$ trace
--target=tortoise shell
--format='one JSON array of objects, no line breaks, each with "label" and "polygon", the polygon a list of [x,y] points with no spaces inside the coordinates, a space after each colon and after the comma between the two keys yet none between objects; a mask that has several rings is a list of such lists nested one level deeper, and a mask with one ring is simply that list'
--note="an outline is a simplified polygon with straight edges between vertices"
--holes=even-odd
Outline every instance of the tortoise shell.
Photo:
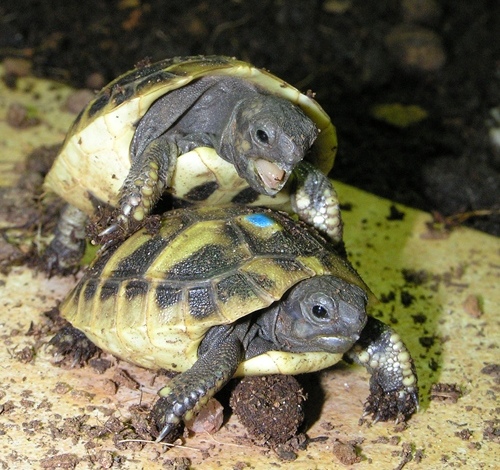
[{"label": "tortoise shell", "polygon": [[[198,346],[208,330],[213,326],[232,323],[277,301],[299,281],[323,274],[330,274],[370,291],[350,264],[330,248],[314,229],[293,220],[285,214],[267,209],[238,206],[211,208],[203,206],[198,208],[178,209],[164,214],[159,225],[153,230],[144,227],[122,243],[97,258],[61,306],[61,314],[100,348],[126,360],[151,369],[161,368],[178,371],[188,370],[196,360]],[[242,363],[236,374],[301,373],[322,369],[337,362],[341,355],[328,353],[288,353],[272,351]]]},{"label": "tortoise shell", "polygon": [[[130,148],[137,123],[142,118],[157,99],[204,76],[232,76],[251,82],[266,93],[278,95],[299,106],[318,128],[320,133],[306,159],[327,175],[333,165],[337,147],[336,132],[331,120],[316,101],[267,71],[258,69],[245,62],[222,56],[196,56],[169,59],[129,71],[103,88],[94,99],[80,114],[69,131],[63,147],[45,181],[45,188],[58,194],[69,203],[89,215],[94,214],[96,202],[116,207],[118,203],[118,193],[131,167]],[[233,197],[247,187],[247,183],[239,177],[233,164],[222,160],[212,148],[199,147],[178,158],[171,186],[176,197],[189,199],[192,189],[216,184],[219,189],[212,197],[203,199],[206,204],[222,204],[234,201]],[[274,198],[262,195],[251,203],[288,209],[289,197],[285,188]]]}]

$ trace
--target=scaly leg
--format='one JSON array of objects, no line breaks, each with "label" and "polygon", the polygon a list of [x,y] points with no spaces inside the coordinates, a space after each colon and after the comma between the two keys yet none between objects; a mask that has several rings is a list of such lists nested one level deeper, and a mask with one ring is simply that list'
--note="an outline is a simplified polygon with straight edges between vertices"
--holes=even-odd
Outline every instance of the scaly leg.
[{"label": "scaly leg", "polygon": [[151,142],[137,159],[133,161],[131,169],[120,190],[120,206],[113,218],[116,221],[101,233],[103,237],[121,229],[121,235],[124,237],[133,232],[140,223],[147,217],[162,194],[165,188],[169,186],[176,163],[178,152],[178,147],[169,137],[161,136]]},{"label": "scaly leg", "polygon": [[167,386],[160,390],[160,397],[151,411],[151,416],[160,432],[155,442],[159,442],[166,438],[170,441],[182,419],[188,419],[197,414],[200,410],[233,376],[239,364],[243,359],[243,348],[240,340],[234,336],[225,336],[200,357],[190,369],[171,380]]},{"label": "scaly leg", "polygon": [[43,260],[45,268],[49,275],[58,274],[71,274],[77,270],[85,249],[85,228],[87,221],[87,216],[82,211],[71,205],[66,205],[63,210],[56,228],[54,238],[45,250],[43,254]]},{"label": "scaly leg", "polygon": [[360,338],[353,348],[344,355],[345,359],[364,366],[371,375],[370,384],[370,395],[365,405],[365,414],[373,414],[375,422],[381,421],[405,419],[418,410],[418,391],[417,378],[412,358],[399,336],[388,326],[370,316],[368,322],[363,331]]},{"label": "scaly leg", "polygon": [[313,226],[330,239],[335,244],[341,244],[343,227],[341,217],[338,198],[331,182],[321,171],[309,163],[302,161],[293,172],[297,182],[296,194],[292,196],[292,207],[302,220]]}]

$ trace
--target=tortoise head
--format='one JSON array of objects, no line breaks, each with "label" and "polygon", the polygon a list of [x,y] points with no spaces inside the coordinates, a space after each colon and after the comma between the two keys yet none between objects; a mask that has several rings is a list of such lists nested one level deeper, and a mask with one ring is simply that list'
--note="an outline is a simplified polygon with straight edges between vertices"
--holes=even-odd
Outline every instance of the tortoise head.
[{"label": "tortoise head", "polygon": [[281,350],[292,352],[318,352],[322,351],[341,354],[349,350],[358,339],[367,321],[366,307],[367,295],[361,288],[331,275],[323,275],[304,280],[292,288],[285,299],[279,303],[279,310],[277,314],[274,335]]},{"label": "tortoise head", "polygon": [[318,135],[318,131],[312,120],[308,118],[300,108],[289,101],[275,96],[257,94],[251,97],[240,100],[236,106],[222,134],[218,152],[221,157],[234,164],[240,177],[246,180],[253,189],[262,194],[273,196],[282,189],[296,165],[302,160]]}]

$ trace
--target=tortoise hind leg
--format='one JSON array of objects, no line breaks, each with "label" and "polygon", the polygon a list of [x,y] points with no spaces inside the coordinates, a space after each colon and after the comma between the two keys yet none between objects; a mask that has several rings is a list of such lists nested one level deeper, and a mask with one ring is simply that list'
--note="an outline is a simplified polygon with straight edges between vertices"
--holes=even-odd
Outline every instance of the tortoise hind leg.
[{"label": "tortoise hind leg", "polygon": [[161,389],[159,393],[160,397],[153,407],[150,416],[155,423],[159,432],[156,442],[164,440],[171,441],[175,438],[177,429],[182,420],[189,419],[198,413],[203,406],[231,379],[243,358],[243,347],[240,340],[234,336],[227,336],[214,343],[210,349],[201,356],[190,369],[171,380],[167,386]]},{"label": "tortoise hind leg", "polygon": [[45,250],[42,257],[45,270],[51,275],[58,274],[70,274],[76,272],[85,249],[85,226],[87,222],[87,216],[82,211],[75,207],[70,205],[66,205],[63,210],[56,228],[54,238]]},{"label": "tortoise hind leg", "polygon": [[53,348],[53,354],[58,363],[69,363],[70,367],[81,366],[100,351],[85,335],[84,333],[69,324],[66,326],[62,327],[56,335],[52,338],[48,344]]}]

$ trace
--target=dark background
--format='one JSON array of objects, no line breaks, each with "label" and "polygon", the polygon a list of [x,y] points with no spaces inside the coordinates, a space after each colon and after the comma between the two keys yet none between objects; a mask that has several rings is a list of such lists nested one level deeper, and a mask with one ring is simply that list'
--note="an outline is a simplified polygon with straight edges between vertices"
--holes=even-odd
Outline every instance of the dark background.
[{"label": "dark background", "polygon": [[[339,151],[332,177],[404,204],[449,216],[458,212],[488,210],[489,215],[469,218],[467,224],[498,235],[500,231],[500,149],[491,146],[489,131],[500,127],[500,2],[481,0],[388,0],[384,1],[346,0],[179,1],[101,0],[68,1],[52,0],[16,0],[0,7],[0,56],[27,58],[35,75],[69,83],[77,87],[98,88],[144,59],[158,60],[173,56],[197,54],[221,54],[235,56],[267,69],[303,90],[312,89],[320,103],[330,115],[338,131]],[[427,112],[426,118],[408,126],[390,124],[373,114],[373,105],[395,103],[418,106]]]}]

